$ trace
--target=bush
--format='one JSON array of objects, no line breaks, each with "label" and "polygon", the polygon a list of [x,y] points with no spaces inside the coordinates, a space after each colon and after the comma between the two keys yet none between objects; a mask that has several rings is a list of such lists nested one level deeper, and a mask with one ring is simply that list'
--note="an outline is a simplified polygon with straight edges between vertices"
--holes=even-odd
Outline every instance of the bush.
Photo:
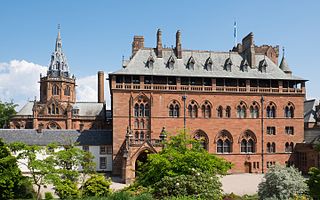
[{"label": "bush", "polygon": [[18,199],[32,199],[37,196],[33,188],[33,186],[29,178],[30,177],[22,177],[20,181],[19,185],[15,191],[15,198]]},{"label": "bush", "polygon": [[76,183],[73,182],[67,179],[55,184],[55,191],[58,196],[62,199],[71,199],[78,198],[80,195],[80,193],[77,187]]},{"label": "bush", "polygon": [[222,195],[221,184],[217,176],[195,171],[194,174],[188,175],[181,175],[173,177],[169,177],[167,176],[153,186],[154,190],[154,196],[158,198],[173,197],[179,197],[181,196],[205,199],[221,199]]},{"label": "bush", "polygon": [[265,180],[259,184],[258,188],[258,192],[260,199],[264,200],[265,199],[271,200],[272,199],[282,200],[293,199],[295,196],[300,195],[306,192],[308,188],[304,178],[301,174],[296,168],[292,167],[287,167],[279,165],[274,165],[276,166],[272,166],[264,176]]},{"label": "bush", "polygon": [[52,193],[50,192],[45,192],[45,200],[49,200],[54,199]]},{"label": "bush", "polygon": [[111,188],[110,190],[111,181],[108,179],[107,181],[103,175],[93,175],[84,183],[83,190],[83,195],[88,196],[94,196],[98,197],[105,196],[109,195],[111,192]]},{"label": "bush", "polygon": [[310,196],[314,197],[315,198],[320,197],[320,170],[317,168],[313,167],[309,169],[309,176],[310,176],[308,181],[307,182],[309,188]]}]

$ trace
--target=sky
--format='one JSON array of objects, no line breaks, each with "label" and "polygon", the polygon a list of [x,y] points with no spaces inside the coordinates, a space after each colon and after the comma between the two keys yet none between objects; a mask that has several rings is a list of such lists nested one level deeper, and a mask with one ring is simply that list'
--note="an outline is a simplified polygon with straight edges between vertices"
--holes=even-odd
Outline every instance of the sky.
[{"label": "sky", "polygon": [[[79,101],[97,101],[96,75],[97,71],[102,70],[108,73],[121,68],[122,56],[126,59],[130,57],[132,40],[134,35],[144,35],[146,47],[155,47],[156,37],[156,29],[161,28],[163,37],[163,44],[169,47],[175,44],[175,32],[180,29],[182,36],[182,48],[189,49],[223,51],[229,51],[234,46],[233,29],[234,20],[237,22],[238,42],[250,32],[254,32],[255,45],[270,44],[285,47],[285,56],[293,74],[307,79],[307,99],[314,98],[319,99],[320,91],[317,86],[320,85],[318,57],[320,59],[320,1],[316,0],[303,1],[293,0],[270,0],[266,1],[248,0],[244,1],[234,0],[217,1],[211,0],[182,0],[178,1],[170,0],[153,1],[149,0],[109,0],[57,0],[53,1],[33,0],[26,1],[12,0],[1,0],[0,5],[0,100],[5,101],[12,100],[22,106],[28,100],[39,99],[39,73],[45,74],[54,48],[58,23],[61,27],[61,34],[64,52],[67,57],[71,73],[77,77],[77,97]],[[110,102],[108,86],[106,81],[106,99],[109,108]],[[280,60],[283,52],[280,52]]]}]

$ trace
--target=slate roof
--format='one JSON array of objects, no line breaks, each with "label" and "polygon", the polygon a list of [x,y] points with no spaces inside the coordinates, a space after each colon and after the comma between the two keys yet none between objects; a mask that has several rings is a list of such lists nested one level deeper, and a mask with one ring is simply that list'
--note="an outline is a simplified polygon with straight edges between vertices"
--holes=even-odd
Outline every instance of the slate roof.
[{"label": "slate roof", "polygon": [[316,110],[315,106],[317,105],[317,101],[314,99],[310,100],[306,100],[304,103],[304,122],[315,122],[316,117],[315,114]]},{"label": "slate roof", "polygon": [[[240,70],[241,63],[244,59],[238,52],[219,52],[207,51],[183,50],[182,55],[182,59],[177,59],[174,53],[173,49],[163,49],[163,58],[157,58],[153,48],[142,48],[127,62],[125,62],[125,67],[110,74],[125,75],[125,74],[136,75],[180,76],[201,77],[217,77],[234,78],[257,79],[271,79],[294,80],[305,80],[299,77],[284,73],[281,69],[266,56],[259,54],[255,54],[256,64],[255,68],[248,67],[248,72]],[[261,72],[258,70],[260,62],[265,59],[267,64],[266,73]],[[224,70],[225,61],[229,58],[232,60],[231,72]],[[195,62],[194,70],[190,70],[186,67],[191,56],[194,58]],[[212,63],[212,71],[208,71],[204,69],[205,63],[210,56]],[[167,66],[168,61],[171,56],[174,58],[174,68],[170,70]],[[150,56],[152,56],[154,60],[153,67],[149,68],[145,66]]]},{"label": "slate roof", "polygon": [[77,130],[49,130],[45,129],[40,133],[33,129],[0,129],[0,138],[3,138],[4,141],[8,143],[17,142],[23,142],[29,145],[37,145],[44,146],[50,143],[56,143],[60,145],[66,145],[77,142],[81,145],[89,145],[93,146],[106,145],[112,145],[112,130],[87,130],[80,132]]},{"label": "slate roof", "polygon": [[[73,108],[78,108],[79,110],[79,115],[77,116],[90,116],[88,117],[102,116],[103,114],[104,105],[103,103],[91,102],[75,102],[77,103],[73,104]],[[33,113],[32,111],[34,102],[32,101],[31,101],[26,104],[23,107],[16,115],[18,116],[25,115],[33,115]]]},{"label": "slate roof", "polygon": [[291,73],[292,72],[288,65],[286,60],[285,57],[283,57],[280,64],[279,68],[283,71],[289,73]]}]

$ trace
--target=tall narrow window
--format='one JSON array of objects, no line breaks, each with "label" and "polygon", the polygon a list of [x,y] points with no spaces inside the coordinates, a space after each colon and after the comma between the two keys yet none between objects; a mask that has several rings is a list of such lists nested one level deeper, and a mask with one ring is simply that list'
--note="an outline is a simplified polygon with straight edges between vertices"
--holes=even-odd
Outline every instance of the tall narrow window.
[{"label": "tall narrow window", "polygon": [[240,105],[237,106],[237,117],[240,118],[246,118],[246,107],[243,102],[240,102]]},{"label": "tall narrow window", "polygon": [[55,83],[52,87],[52,95],[59,95],[59,88]]},{"label": "tall narrow window", "polygon": [[135,104],[134,109],[134,116],[137,117],[139,116],[139,105],[137,104]]},{"label": "tall narrow window", "polygon": [[150,110],[149,109],[149,104],[147,104],[149,103],[145,104],[144,116],[147,117],[149,117]]},{"label": "tall narrow window", "polygon": [[70,96],[70,87],[68,86],[67,85],[64,91],[64,95],[69,96]]},{"label": "tall narrow window", "polygon": [[142,131],[140,134],[140,140],[144,140],[145,136],[144,132]]},{"label": "tall narrow window", "polygon": [[144,117],[144,110],[145,112],[144,108],[145,110],[144,104],[141,103],[139,107],[139,115],[140,117]]},{"label": "tall narrow window", "polygon": [[173,118],[178,117],[179,117],[179,109],[180,111],[179,107],[180,109],[178,102],[175,100],[173,100],[169,105],[169,117],[175,117]]},{"label": "tall narrow window", "polygon": [[223,110],[222,106],[219,106],[217,109],[217,116],[218,118],[222,118],[223,116]]},{"label": "tall narrow window", "polygon": [[267,118],[275,118],[276,116],[276,108],[274,104],[272,103],[270,103],[267,107],[266,112],[267,110]]},{"label": "tall narrow window", "polygon": [[231,116],[231,108],[232,107],[228,106],[226,108],[226,115],[224,115],[228,118],[232,117]]},{"label": "tall narrow window", "polygon": [[250,112],[251,118],[259,118],[259,108],[256,103],[257,102],[253,102],[253,104],[254,105],[250,106]]},{"label": "tall narrow window", "polygon": [[172,117],[174,116],[173,112],[174,114],[174,106],[171,104],[169,107],[169,116]]},{"label": "tall narrow window", "polygon": [[205,118],[211,118],[211,107],[208,101],[204,101],[206,102],[202,105],[201,111],[202,109],[202,116]]},{"label": "tall narrow window", "polygon": [[220,138],[217,142],[217,153],[223,153],[223,142]]},{"label": "tall narrow window", "polygon": [[188,107],[188,113],[191,118],[197,118],[198,116],[198,107],[195,102],[196,101],[191,101],[191,102]]},{"label": "tall narrow window", "polygon": [[294,116],[294,108],[292,104],[291,103],[287,103],[289,104],[285,107],[285,113],[284,114],[286,118],[293,118]]}]

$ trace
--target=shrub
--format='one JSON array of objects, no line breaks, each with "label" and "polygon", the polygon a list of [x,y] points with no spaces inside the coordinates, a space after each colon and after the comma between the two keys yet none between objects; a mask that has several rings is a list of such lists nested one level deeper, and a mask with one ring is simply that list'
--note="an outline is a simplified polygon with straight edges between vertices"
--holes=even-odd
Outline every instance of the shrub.
[{"label": "shrub", "polygon": [[50,192],[45,192],[45,200],[49,200],[54,199],[52,193]]},{"label": "shrub", "polygon": [[32,199],[36,197],[36,194],[33,188],[33,186],[29,178],[30,177],[22,177],[20,181],[19,185],[15,191],[15,198],[18,199]]},{"label": "shrub", "polygon": [[188,175],[182,175],[171,177],[166,176],[160,181],[154,185],[154,196],[158,198],[171,197],[179,197],[181,196],[197,198],[212,199],[221,199],[222,195],[221,184],[217,176],[195,171],[194,174]]},{"label": "shrub", "polygon": [[67,179],[66,180],[62,180],[62,181],[56,184],[55,185],[55,191],[58,196],[62,199],[67,199],[78,198],[80,195],[80,193],[77,187],[76,183],[73,182]]},{"label": "shrub", "polygon": [[107,181],[103,175],[93,175],[84,183],[83,190],[83,195],[88,196],[98,196],[96,197],[106,196],[111,193],[111,188],[110,190],[111,181],[108,179]]},{"label": "shrub", "polygon": [[310,196],[314,197],[314,198],[318,197],[319,199],[320,195],[320,170],[317,168],[313,167],[309,169],[309,176],[310,176],[308,181],[307,182],[309,188]]},{"label": "shrub", "polygon": [[259,184],[258,189],[258,193],[261,200],[268,199],[268,200],[272,199],[283,200],[291,199],[298,195],[305,193],[308,189],[305,180],[301,174],[296,168],[292,167],[287,167],[279,165],[274,165],[276,166],[272,166],[264,176],[265,180]]}]

